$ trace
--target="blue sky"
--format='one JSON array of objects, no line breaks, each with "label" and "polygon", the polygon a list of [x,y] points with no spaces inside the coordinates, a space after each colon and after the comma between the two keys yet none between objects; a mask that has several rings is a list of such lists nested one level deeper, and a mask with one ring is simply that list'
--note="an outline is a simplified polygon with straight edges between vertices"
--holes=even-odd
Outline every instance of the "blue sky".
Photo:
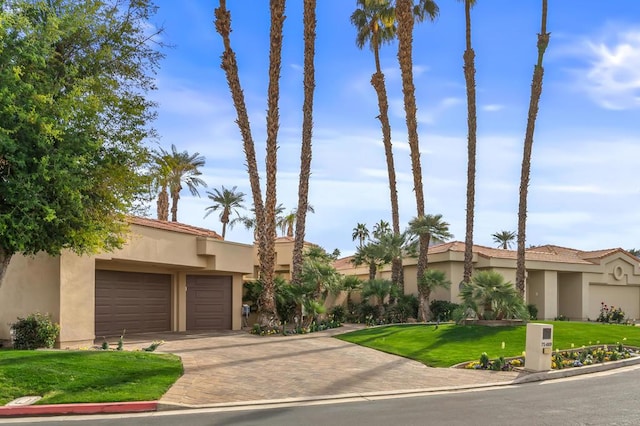
[{"label": "blue sky", "polygon": [[[640,1],[620,0],[606,4],[593,0],[577,2],[549,0],[548,27],[552,36],[545,60],[545,78],[534,143],[529,201],[527,245],[553,244],[587,250],[616,247],[640,247],[640,190],[636,173],[640,149]],[[375,92],[369,82],[374,66],[372,52],[355,46],[355,29],[348,21],[356,2],[348,0],[319,0],[317,10],[316,85],[310,202],[316,211],[308,216],[307,240],[349,255],[354,249],[351,232],[358,221],[372,226],[381,219],[390,221],[388,183]],[[491,234],[500,230],[516,230],[522,150],[540,19],[540,0],[480,0],[472,12],[473,42],[476,53],[478,122],[475,243],[494,247]],[[163,41],[172,45],[157,76],[159,115],[156,125],[162,146],[203,154],[208,162],[202,172],[209,188],[234,187],[251,194],[235,113],[223,71],[219,67],[222,43],[213,26],[213,10],[219,2],[202,0],[157,0],[159,11],[152,24],[164,27]],[[466,102],[462,60],[464,45],[464,10],[462,2],[440,0],[440,18],[414,28],[414,67],[426,212],[442,214],[455,238],[464,241],[466,178]],[[287,2],[282,67],[278,172],[278,200],[289,209],[296,207],[302,115],[302,1]],[[232,19],[232,44],[237,56],[260,166],[263,171],[268,54],[269,8],[267,0],[228,1]],[[402,227],[416,214],[396,44],[383,47],[380,57],[387,81]],[[179,221],[221,231],[217,215],[203,216],[210,201],[202,189],[200,199],[184,191],[180,196]],[[227,232],[227,240],[250,243],[253,235],[239,226]]]}]

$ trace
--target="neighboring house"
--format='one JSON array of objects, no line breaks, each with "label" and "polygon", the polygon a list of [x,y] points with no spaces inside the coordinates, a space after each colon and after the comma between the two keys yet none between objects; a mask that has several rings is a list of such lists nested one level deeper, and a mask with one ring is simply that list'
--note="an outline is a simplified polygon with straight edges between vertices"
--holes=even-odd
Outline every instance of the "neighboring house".
[{"label": "neighboring house", "polygon": [[142,218],[131,218],[130,235],[127,243],[121,250],[90,256],[80,256],[65,251],[60,257],[41,254],[31,257],[17,255],[12,258],[4,282],[0,287],[0,340],[10,339],[9,324],[33,312],[50,313],[61,326],[59,347],[78,347],[92,345],[95,338],[135,333],[195,330],[239,330],[242,324],[241,307],[243,276],[254,271],[253,246],[225,241],[213,231],[182,224]]},{"label": "neighboring house", "polygon": [[[290,280],[291,276],[293,249],[295,240],[293,237],[284,236],[275,238],[275,261],[274,276],[280,276],[287,280]],[[253,275],[245,277],[245,280],[255,280],[259,275],[259,266],[258,249],[257,244],[254,243],[254,253],[253,251],[254,266]],[[303,250],[316,245],[305,241],[303,246]]]},{"label": "neighboring house", "polygon": [[[640,319],[640,260],[621,248],[593,251],[583,251],[551,245],[526,249],[526,301],[537,306],[539,319],[553,319],[561,315],[574,320],[595,320],[600,313],[601,303],[622,308],[627,318]],[[439,289],[432,294],[431,300],[438,299],[458,302],[459,284],[463,279],[464,242],[450,242],[429,247],[429,267],[443,271],[452,283],[450,290]],[[506,280],[515,283],[516,251],[473,245],[474,270],[494,270],[502,274]],[[405,258],[404,265],[405,293],[417,295],[416,258]],[[354,266],[351,261],[352,257],[337,260],[334,265],[338,271],[346,275],[356,275],[368,280],[368,265]],[[385,265],[378,273],[378,277],[390,279],[391,274],[390,265]]]}]

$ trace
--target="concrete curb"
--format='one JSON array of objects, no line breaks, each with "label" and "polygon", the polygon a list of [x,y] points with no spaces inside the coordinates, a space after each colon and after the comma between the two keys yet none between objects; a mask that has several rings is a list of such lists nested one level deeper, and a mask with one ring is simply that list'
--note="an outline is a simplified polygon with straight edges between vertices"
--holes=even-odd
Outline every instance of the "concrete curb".
[{"label": "concrete curb", "polygon": [[158,411],[187,410],[193,409],[216,408],[250,408],[301,404],[306,403],[334,402],[360,400],[371,400],[389,397],[404,397],[417,396],[431,393],[460,391],[485,388],[511,385],[513,381],[505,381],[489,383],[457,386],[411,389],[341,394],[333,395],[328,395],[262,400],[251,400],[219,403],[203,404],[195,404],[163,403],[161,400],[158,404]]},{"label": "concrete curb", "polygon": [[92,403],[66,404],[36,405],[18,406],[0,406],[0,418],[7,417],[16,417],[47,416],[73,414],[94,414],[117,413],[127,413],[157,411],[158,401],[141,401],[139,402]]},{"label": "concrete curb", "polygon": [[518,384],[557,379],[611,370],[640,364],[640,357],[634,356],[634,357],[616,361],[610,361],[602,363],[579,367],[571,367],[560,370],[554,370],[527,374],[517,378],[511,384]]}]

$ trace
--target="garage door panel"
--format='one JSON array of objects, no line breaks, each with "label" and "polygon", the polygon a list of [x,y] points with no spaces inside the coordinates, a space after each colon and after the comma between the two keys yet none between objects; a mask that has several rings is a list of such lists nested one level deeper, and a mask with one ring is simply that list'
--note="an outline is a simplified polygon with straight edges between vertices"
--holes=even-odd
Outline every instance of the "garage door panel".
[{"label": "garage door panel", "polygon": [[231,330],[232,278],[229,276],[187,276],[187,330]]},{"label": "garage door panel", "polygon": [[116,336],[121,334],[124,329],[128,333],[154,332],[169,331],[171,327],[171,276],[166,274],[155,274],[97,270],[96,277],[95,326],[97,336]]}]

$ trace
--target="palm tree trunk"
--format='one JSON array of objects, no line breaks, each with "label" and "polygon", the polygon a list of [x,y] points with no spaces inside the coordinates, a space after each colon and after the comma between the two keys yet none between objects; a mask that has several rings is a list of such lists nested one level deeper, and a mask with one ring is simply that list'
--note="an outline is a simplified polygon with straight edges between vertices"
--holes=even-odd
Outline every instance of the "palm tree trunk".
[{"label": "palm tree trunk", "polygon": [[[388,113],[388,98],[386,90],[385,79],[384,74],[380,71],[379,50],[376,39],[378,35],[374,35],[374,54],[376,65],[376,73],[372,74],[371,83],[377,93],[379,109],[380,113],[378,117],[381,123],[384,147],[388,173],[391,206],[392,224],[393,231],[396,236],[400,234],[399,214],[399,210],[397,188],[397,182],[395,170],[391,138],[391,130]],[[402,295],[404,292],[404,288],[401,259],[394,259],[392,262],[392,283],[397,286]]]},{"label": "palm tree trunk", "polygon": [[279,128],[279,83],[281,67],[283,23],[285,18],[284,14],[285,0],[270,0],[271,18],[269,68],[269,80],[268,91],[266,157],[266,186],[264,232],[262,236],[264,252],[263,262],[261,269],[263,283],[262,304],[262,311],[259,315],[259,323],[266,325],[272,325],[277,318],[275,299],[274,270],[275,264],[275,251],[276,219],[276,185],[277,163],[277,139]]},{"label": "palm tree trunk", "polygon": [[534,70],[531,88],[531,95],[525,139],[521,174],[518,219],[517,255],[516,272],[516,287],[520,293],[521,297],[525,298],[525,248],[526,232],[527,200],[531,163],[531,159],[535,126],[539,105],[539,100],[541,96],[544,71],[543,65],[543,58],[550,39],[550,33],[546,33],[547,9],[547,0],[542,0],[542,8],[541,31],[538,35],[538,40],[537,44],[538,52],[538,59]]},{"label": "palm tree trunk", "polygon": [[179,190],[175,191],[172,191],[171,195],[172,199],[172,203],[171,210],[172,216],[171,220],[174,222],[178,222],[177,216],[178,206],[178,202],[180,197],[179,192]]},{"label": "palm tree trunk", "polygon": [[157,216],[158,220],[164,221],[168,221],[169,201],[169,197],[166,186],[164,186],[161,191],[158,195],[157,204]]},{"label": "palm tree trunk", "polygon": [[304,91],[301,160],[298,196],[298,205],[296,213],[296,228],[292,258],[292,283],[299,285],[303,262],[303,252],[306,229],[306,217],[308,209],[308,203],[309,181],[311,170],[312,146],[313,114],[313,104],[315,85],[315,69],[314,65],[316,30],[316,0],[304,0]]},{"label": "palm tree trunk", "polygon": [[377,270],[377,266],[375,262],[370,262],[369,265],[369,280],[371,281],[375,279],[376,278]]},{"label": "palm tree trunk", "polygon": [[[228,84],[237,114],[237,122],[242,138],[251,188],[256,219],[255,232],[258,245],[258,255],[260,266],[261,280],[269,264],[266,254],[265,236],[271,237],[274,231],[270,233],[265,231],[265,209],[262,196],[254,143],[253,139],[243,91],[240,83],[237,62],[235,54],[230,45],[231,19],[230,13],[226,8],[226,0],[220,0],[220,5],[215,10],[215,23],[216,31],[223,37],[224,51],[222,56],[221,67],[225,72]],[[273,260],[270,274],[271,280],[266,299],[270,299],[266,308],[275,311],[275,298],[273,288]]]},{"label": "palm tree trunk", "polygon": [[468,159],[467,182],[466,225],[464,263],[463,282],[468,283],[471,279],[472,269],[474,216],[475,194],[476,156],[476,142],[477,120],[476,104],[474,52],[471,45],[471,33],[470,0],[465,0],[466,40],[466,49],[463,56],[464,60],[464,71],[467,93],[468,119]]},{"label": "palm tree trunk", "polygon": [[[413,81],[412,62],[412,42],[414,21],[412,12],[413,0],[397,0],[396,7],[396,14],[398,25],[398,58],[402,76],[402,81],[408,137],[411,155],[412,171],[414,183],[414,190],[416,201],[417,217],[423,217],[425,213],[421,165],[417,127],[415,89]],[[422,277],[427,266],[427,253],[428,247],[421,236],[417,266],[417,278]]]}]

